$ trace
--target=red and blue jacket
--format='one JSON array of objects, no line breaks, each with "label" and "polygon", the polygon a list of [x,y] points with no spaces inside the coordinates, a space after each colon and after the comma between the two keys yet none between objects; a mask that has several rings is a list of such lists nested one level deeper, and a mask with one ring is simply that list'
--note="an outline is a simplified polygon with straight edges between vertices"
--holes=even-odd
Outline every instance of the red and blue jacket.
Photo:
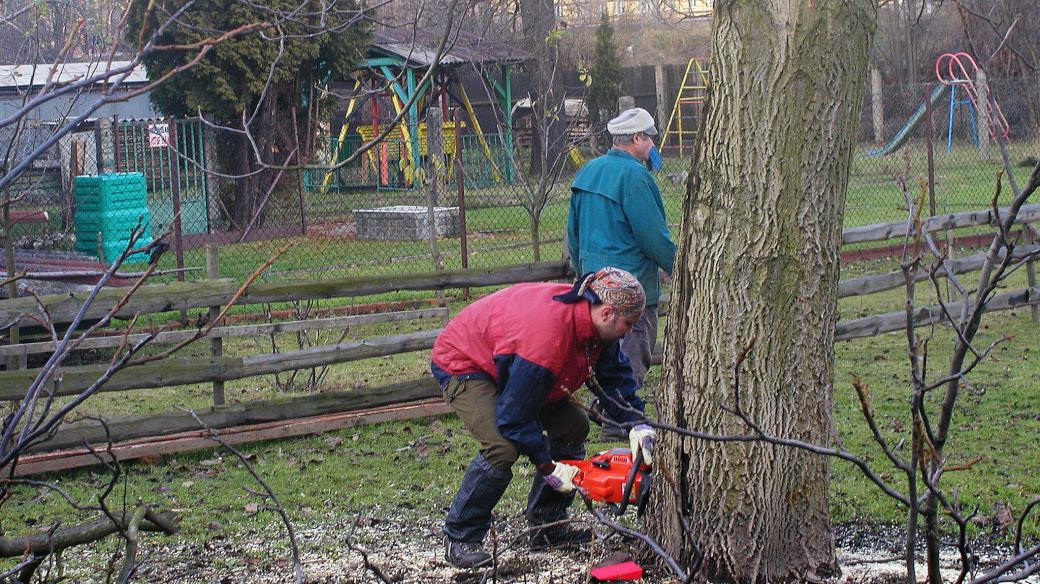
[{"label": "red and blue jacket", "polygon": [[[437,338],[432,351],[432,372],[444,389],[451,377],[487,379],[497,384],[496,421],[499,431],[536,465],[552,461],[538,416],[544,405],[569,399],[570,394],[580,389],[592,369],[606,394],[602,401],[612,418],[624,422],[640,421],[645,404],[635,395],[636,385],[629,362],[616,340],[605,343],[599,339],[592,320],[587,299],[568,304],[553,298],[571,291],[571,284],[529,283],[512,286],[474,302],[452,319]],[[616,406],[626,403],[637,411]]]}]

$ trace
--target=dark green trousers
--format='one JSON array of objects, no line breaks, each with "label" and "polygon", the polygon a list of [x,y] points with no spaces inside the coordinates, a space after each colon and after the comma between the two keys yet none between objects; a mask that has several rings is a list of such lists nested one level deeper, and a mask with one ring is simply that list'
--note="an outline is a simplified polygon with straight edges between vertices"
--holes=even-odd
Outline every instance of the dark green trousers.
[{"label": "dark green trousers", "polygon": [[[462,421],[466,428],[480,444],[480,452],[489,463],[502,470],[510,469],[520,456],[516,445],[501,435],[497,427],[495,410],[498,387],[492,382],[481,379],[460,380],[452,376],[444,392],[445,399]],[[589,419],[583,409],[568,401],[545,405],[539,415],[541,424],[552,445],[584,443],[589,431]],[[563,452],[559,454],[569,456],[583,456],[583,449],[581,454],[574,452]],[[559,453],[553,452],[554,458]]]}]

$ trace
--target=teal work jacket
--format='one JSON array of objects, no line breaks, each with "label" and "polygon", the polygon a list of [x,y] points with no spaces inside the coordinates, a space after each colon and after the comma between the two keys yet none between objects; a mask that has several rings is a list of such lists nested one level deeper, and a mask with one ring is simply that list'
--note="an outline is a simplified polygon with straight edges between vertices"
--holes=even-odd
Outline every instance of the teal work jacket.
[{"label": "teal work jacket", "polygon": [[567,225],[567,243],[575,273],[584,274],[606,266],[613,266],[630,272],[640,281],[646,294],[646,306],[657,306],[660,296],[659,268],[671,275],[675,254],[675,246],[669,234],[662,200],[656,182],[645,166],[629,153],[619,149],[611,149],[608,153],[590,161],[579,170],[573,182]]}]

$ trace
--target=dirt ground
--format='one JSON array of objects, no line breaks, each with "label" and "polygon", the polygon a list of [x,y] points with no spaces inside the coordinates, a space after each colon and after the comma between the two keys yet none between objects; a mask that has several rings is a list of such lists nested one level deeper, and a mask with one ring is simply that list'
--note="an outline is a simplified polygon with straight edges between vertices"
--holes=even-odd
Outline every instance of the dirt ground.
[{"label": "dirt ground", "polygon": [[[379,582],[475,584],[485,582],[537,584],[570,584],[591,582],[588,574],[590,566],[615,551],[635,551],[637,544],[616,536],[602,537],[578,549],[531,553],[524,537],[518,535],[523,529],[522,521],[510,517],[496,525],[499,557],[497,578],[492,578],[487,570],[458,570],[444,561],[439,519],[370,514],[366,517],[335,520],[325,517],[310,525],[295,524],[306,582],[346,584]],[[165,545],[160,537],[149,537],[137,582],[256,584],[294,582],[286,532],[273,516],[268,528],[233,541],[218,534],[203,543]],[[897,527],[838,526],[835,530],[842,575],[832,581],[837,584],[902,582],[906,572],[899,558],[902,534]],[[100,569],[109,559],[98,553],[96,557],[79,557],[67,564],[66,573],[75,582],[104,582]],[[658,567],[648,565],[642,582],[649,584],[668,584],[679,581]],[[1008,550],[992,545],[979,554],[985,566],[1006,558]],[[956,579],[956,558],[952,553],[944,562],[950,570],[946,582]],[[1040,577],[1033,576],[1027,583],[1040,584]],[[918,565],[918,578],[923,577],[924,566]]]}]

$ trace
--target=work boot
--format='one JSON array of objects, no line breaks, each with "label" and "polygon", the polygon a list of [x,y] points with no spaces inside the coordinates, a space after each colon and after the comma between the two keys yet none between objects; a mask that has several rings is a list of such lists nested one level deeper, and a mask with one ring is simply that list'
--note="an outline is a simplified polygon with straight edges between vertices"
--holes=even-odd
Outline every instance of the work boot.
[{"label": "work boot", "polygon": [[605,423],[601,428],[601,440],[604,442],[628,442],[628,431],[624,428],[620,426],[608,423]]},{"label": "work boot", "polygon": [[591,529],[574,527],[567,524],[559,524],[554,526],[537,529],[531,532],[530,539],[530,548],[535,551],[568,546],[575,546],[592,541],[596,533]]},{"label": "work boot", "polygon": [[462,542],[453,540],[449,537],[445,537],[445,560],[457,567],[462,568],[472,568],[480,566],[488,562],[492,556],[483,549],[480,543]]},{"label": "work boot", "polygon": [[600,439],[604,442],[628,441],[628,433],[626,429],[610,418],[604,409],[602,402],[598,398],[594,398],[590,405],[591,419],[601,426],[600,433]]},{"label": "work boot", "polygon": [[450,539],[457,542],[479,542],[484,540],[492,524],[492,511],[505,492],[512,478],[511,469],[499,469],[486,460],[482,454],[477,453],[466,472],[445,518],[443,533]]}]

